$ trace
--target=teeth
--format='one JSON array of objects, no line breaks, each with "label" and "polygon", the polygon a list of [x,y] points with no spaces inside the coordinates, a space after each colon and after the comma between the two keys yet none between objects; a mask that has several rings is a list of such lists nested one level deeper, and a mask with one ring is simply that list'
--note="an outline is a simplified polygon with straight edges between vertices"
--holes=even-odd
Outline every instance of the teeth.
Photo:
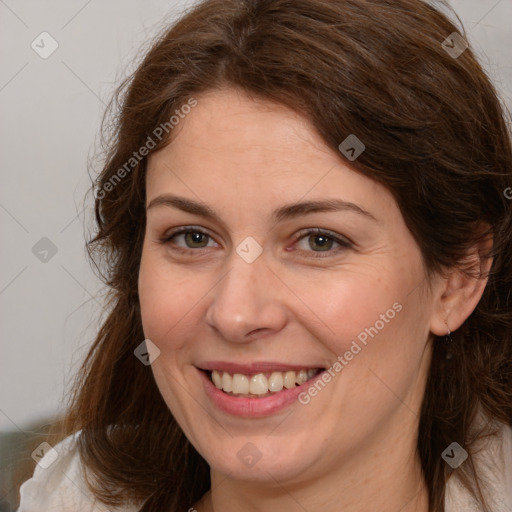
[{"label": "teeth", "polygon": [[282,390],[284,385],[284,380],[282,372],[273,372],[270,377],[268,381],[268,387],[269,391],[273,392],[277,392]]},{"label": "teeth", "polygon": [[230,375],[228,373],[224,372],[222,376],[222,389],[227,392],[229,392],[233,391],[232,386],[232,379]]},{"label": "teeth", "polygon": [[308,380],[309,379],[321,371],[319,370],[311,369],[307,371],[308,376]]},{"label": "teeth", "polygon": [[304,369],[297,372],[293,371],[280,372],[276,371],[266,375],[261,373],[250,376],[239,374],[232,375],[226,372],[212,371],[211,376],[211,380],[217,388],[234,395],[253,396],[262,396],[280,391],[284,388],[291,389],[298,385],[303,384],[322,370],[309,369],[309,370]]},{"label": "teeth", "polygon": [[249,393],[256,395],[262,395],[268,393],[268,381],[264,374],[258,374],[251,377],[249,385]]},{"label": "teeth", "polygon": [[[232,379],[232,392],[236,394],[245,394],[249,393],[249,379],[245,375],[239,374],[235,374]],[[225,373],[224,373],[224,375],[230,375]]]},{"label": "teeth", "polygon": [[223,387],[222,379],[219,373],[215,371],[215,372],[212,373],[212,380],[214,384],[218,389],[222,389]]},{"label": "teeth", "polygon": [[287,371],[284,375],[284,386],[288,389],[295,387],[296,375],[294,371]]},{"label": "teeth", "polygon": [[296,376],[296,383],[300,385],[304,383],[308,380],[308,372],[305,370],[300,370]]}]

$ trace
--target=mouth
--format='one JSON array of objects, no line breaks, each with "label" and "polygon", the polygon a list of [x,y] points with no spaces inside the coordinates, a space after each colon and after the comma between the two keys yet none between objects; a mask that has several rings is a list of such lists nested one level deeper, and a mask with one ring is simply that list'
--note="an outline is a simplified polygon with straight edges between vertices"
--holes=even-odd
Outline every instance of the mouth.
[{"label": "mouth", "polygon": [[306,383],[325,370],[322,368],[304,368],[297,370],[289,370],[255,373],[251,374],[235,373],[215,369],[210,371],[204,370],[213,384],[217,389],[230,396],[242,398],[263,398],[275,395],[285,390],[293,389]]},{"label": "mouth", "polygon": [[278,414],[297,403],[301,395],[311,386],[316,385],[316,381],[323,378],[326,368],[318,366],[304,366],[300,364],[294,365],[275,362],[256,362],[245,364],[223,361],[209,361],[196,366],[206,394],[213,406],[218,410],[231,416],[237,416],[243,418],[263,418]]}]

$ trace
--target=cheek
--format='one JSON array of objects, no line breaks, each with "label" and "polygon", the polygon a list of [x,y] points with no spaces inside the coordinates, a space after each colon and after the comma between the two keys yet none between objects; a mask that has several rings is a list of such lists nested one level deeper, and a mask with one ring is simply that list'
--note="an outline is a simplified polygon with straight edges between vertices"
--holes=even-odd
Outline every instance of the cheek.
[{"label": "cheek", "polygon": [[161,394],[185,432],[191,430],[184,412],[190,408],[187,404],[188,395],[183,396],[182,390],[187,386],[187,377],[191,369],[186,363],[187,341],[191,339],[191,323],[197,323],[194,314],[197,310],[194,306],[205,292],[201,292],[190,277],[186,277],[176,269],[171,270],[169,264],[155,251],[144,249],[141,260],[138,284],[141,313],[144,336],[157,345],[160,353],[151,366],[154,377]]},{"label": "cheek", "polygon": [[[177,271],[170,271],[168,262],[162,261],[162,257],[154,252],[144,250],[142,255],[138,281],[139,297],[144,335],[159,346],[160,350],[179,348],[178,344],[183,337],[175,335],[183,329],[189,319],[194,313],[194,305],[199,300],[200,291],[193,280],[180,275]],[[170,347],[169,343],[177,345]]]},{"label": "cheek", "polygon": [[[422,393],[421,378],[429,360],[424,348],[428,335],[428,306],[419,290],[411,293],[411,288],[397,278],[393,288],[360,286],[340,293],[337,310],[331,308],[331,325],[337,325],[336,338],[330,348],[336,355],[338,364],[333,369],[341,378],[336,380],[336,399],[333,407],[338,413],[351,415],[367,427],[368,432],[378,424],[378,419],[390,414],[404,401],[413,403]],[[338,317],[338,323],[333,322]]]},{"label": "cheek", "polygon": [[407,286],[398,278],[389,278],[384,282],[373,272],[365,272],[352,275],[349,279],[342,277],[338,280],[326,275],[324,279],[316,280],[313,286],[307,288],[304,301],[321,322],[321,333],[314,332],[317,338],[328,342],[332,351],[339,355],[350,349],[352,342],[358,340],[363,343],[379,333],[389,331],[392,325],[400,322],[403,308],[402,304]]},{"label": "cheek", "polygon": [[[386,284],[361,280],[351,285],[338,285],[331,290],[326,287],[323,295],[330,304],[323,310],[322,318],[330,329],[323,329],[324,334],[323,341],[333,355],[331,370],[334,378],[319,392],[310,388],[308,396],[303,396],[304,404],[308,399],[315,418],[321,417],[326,432],[331,432],[338,446],[358,446],[377,434],[383,423],[403,409],[411,422],[415,417],[403,404],[415,410],[421,402],[423,369],[427,367],[428,360],[424,356],[424,347],[427,334],[425,309],[420,292],[411,293],[410,285],[396,274],[392,280],[387,280]],[[335,455],[332,464],[336,464]]]},{"label": "cheek", "polygon": [[353,413],[364,414],[360,408],[361,404],[372,404],[373,410],[378,410],[393,399],[392,389],[402,396],[411,385],[422,364],[425,344],[428,334],[428,323],[429,307],[418,286],[422,273],[413,269],[403,272],[390,266],[386,273],[381,274],[369,271],[353,273],[352,279],[341,279],[335,283],[326,277],[324,283],[320,279],[307,295],[310,304],[314,304],[322,321],[318,330],[312,333],[322,342],[332,355],[332,370],[334,375],[340,376],[335,385],[338,389],[338,405],[341,409],[348,407]]}]

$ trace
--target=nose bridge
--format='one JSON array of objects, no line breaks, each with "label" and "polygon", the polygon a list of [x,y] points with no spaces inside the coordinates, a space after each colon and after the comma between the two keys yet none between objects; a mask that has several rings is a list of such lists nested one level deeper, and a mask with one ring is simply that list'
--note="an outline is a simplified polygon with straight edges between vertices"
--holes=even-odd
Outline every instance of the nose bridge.
[{"label": "nose bridge", "polygon": [[233,342],[249,342],[249,335],[255,331],[276,331],[282,328],[286,320],[284,310],[275,291],[277,287],[268,282],[271,274],[267,267],[264,258],[261,254],[255,257],[255,247],[250,240],[242,242],[232,254],[229,264],[229,270],[213,290],[213,295],[206,314],[206,320],[225,340]]}]

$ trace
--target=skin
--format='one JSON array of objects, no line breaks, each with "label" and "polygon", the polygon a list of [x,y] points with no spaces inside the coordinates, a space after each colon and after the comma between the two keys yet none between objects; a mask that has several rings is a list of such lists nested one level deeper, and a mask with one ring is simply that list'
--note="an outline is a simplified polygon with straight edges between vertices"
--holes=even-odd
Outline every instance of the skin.
[{"label": "skin", "polygon": [[[427,281],[419,248],[405,224],[395,200],[386,188],[353,170],[341,154],[327,147],[305,118],[278,105],[250,98],[233,88],[197,95],[198,104],[173,131],[171,144],[150,156],[147,177],[147,205],[164,193],[207,204],[220,220],[207,219],[164,204],[149,208],[139,278],[139,291],[144,333],[161,351],[151,367],[161,394],[190,441],[211,466],[212,490],[192,506],[198,511],[338,511],[342,503],[344,512],[378,509],[383,512],[428,512],[428,495],[416,449],[419,413],[431,356],[433,334],[443,335],[458,328],[476,306],[486,280],[471,280],[453,270]],[[239,362],[272,361],[327,368],[350,348],[352,342],[366,328],[372,326],[397,302],[403,307],[307,406],[296,402],[282,412],[258,419],[239,418],[219,411],[207,397],[195,365],[208,359]],[[284,204],[329,198],[348,200],[371,214],[375,220],[353,211],[315,212],[275,223],[269,214]],[[327,240],[301,233],[305,228],[323,228],[351,241],[348,247],[327,243],[328,250],[321,249]],[[264,251],[253,263],[247,263],[235,250],[247,236],[253,237]],[[160,240],[175,227],[201,227],[209,236],[189,239],[182,234],[163,244]],[[250,441],[262,455],[252,468],[242,464],[236,454]],[[476,266],[482,266],[477,247],[472,255]]]}]

